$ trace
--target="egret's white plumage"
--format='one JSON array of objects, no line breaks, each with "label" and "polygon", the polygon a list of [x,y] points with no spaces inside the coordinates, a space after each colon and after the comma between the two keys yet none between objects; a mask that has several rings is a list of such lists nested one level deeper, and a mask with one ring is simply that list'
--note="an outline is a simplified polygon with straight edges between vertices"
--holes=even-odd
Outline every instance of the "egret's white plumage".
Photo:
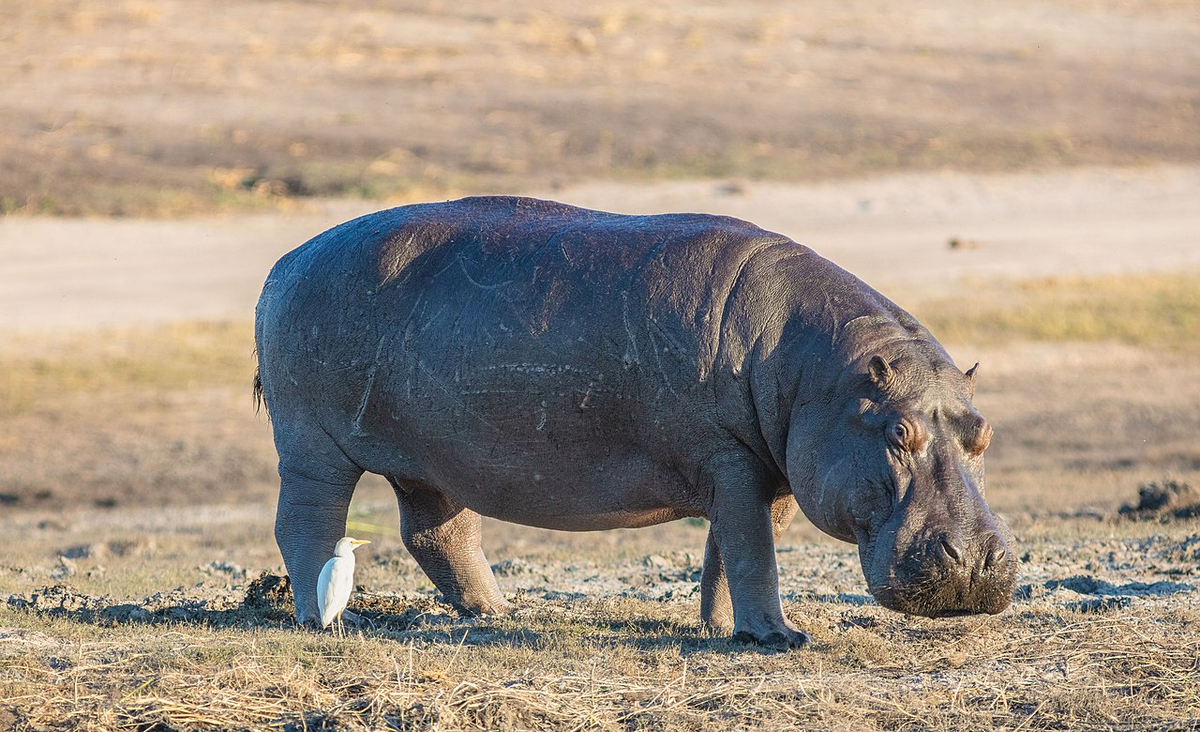
[{"label": "egret's white plumage", "polygon": [[354,551],[358,546],[369,544],[369,541],[356,539],[347,536],[339,540],[335,546],[334,557],[327,561],[320,573],[317,584],[317,597],[322,627],[327,627],[336,620],[339,628],[342,628],[341,617],[346,608],[354,586],[353,576],[355,567]]}]

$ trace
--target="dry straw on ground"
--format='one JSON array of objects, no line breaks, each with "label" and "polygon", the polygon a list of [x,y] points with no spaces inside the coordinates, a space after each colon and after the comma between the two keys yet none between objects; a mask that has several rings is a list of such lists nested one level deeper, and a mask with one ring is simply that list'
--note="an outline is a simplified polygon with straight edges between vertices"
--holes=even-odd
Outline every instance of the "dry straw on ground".
[{"label": "dry straw on ground", "polygon": [[[241,599],[205,600],[199,587],[170,603],[148,600],[143,613],[54,587],[19,597],[0,613],[0,687],[12,725],[29,729],[267,728],[289,725],[343,729],[718,729],[760,727],[784,729],[1187,728],[1200,714],[1200,608],[1146,595],[1082,612],[1074,609],[1077,595],[1054,581],[1026,586],[1014,609],[1000,617],[939,621],[908,618],[875,607],[806,599],[787,603],[790,614],[815,636],[811,651],[776,654],[704,636],[695,620],[695,601],[667,602],[622,598],[552,601],[525,596],[513,618],[468,620],[429,600],[366,594],[353,604],[372,624],[346,640],[289,628],[286,588],[268,575],[256,580]],[[1067,558],[1072,547],[1058,545],[1053,552]],[[1178,543],[1185,548],[1197,544],[1193,534]]]}]

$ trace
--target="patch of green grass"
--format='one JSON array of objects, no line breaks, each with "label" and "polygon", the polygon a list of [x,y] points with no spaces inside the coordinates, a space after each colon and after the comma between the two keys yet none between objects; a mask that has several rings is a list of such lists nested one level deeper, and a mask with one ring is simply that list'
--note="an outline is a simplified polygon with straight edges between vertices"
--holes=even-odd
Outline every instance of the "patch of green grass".
[{"label": "patch of green grass", "polygon": [[77,394],[101,395],[131,389],[148,394],[246,383],[248,392],[254,366],[252,328],[248,322],[196,322],[74,334],[52,343],[36,342],[31,338],[12,337],[0,353],[0,414],[19,414],[39,403]]},{"label": "patch of green grass", "polygon": [[1200,351],[1200,273],[1186,273],[1084,278],[1055,278],[1000,285],[981,284],[972,296],[930,301],[914,308],[914,314],[944,342],[1072,341],[1077,342],[1112,342],[1182,353]]}]

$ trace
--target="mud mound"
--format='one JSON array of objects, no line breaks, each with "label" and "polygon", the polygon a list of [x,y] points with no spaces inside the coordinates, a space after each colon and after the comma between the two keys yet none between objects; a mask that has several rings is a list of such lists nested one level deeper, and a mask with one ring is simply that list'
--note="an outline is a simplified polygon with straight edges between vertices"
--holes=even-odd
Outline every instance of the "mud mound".
[{"label": "mud mound", "polygon": [[264,572],[248,586],[244,594],[210,586],[204,586],[160,592],[135,602],[124,602],[101,596],[92,596],[62,584],[36,589],[25,595],[20,594],[8,595],[6,602],[9,607],[41,615],[68,617],[77,621],[105,625],[179,622],[221,627],[240,625],[289,623],[294,613],[289,578]]},{"label": "mud mound", "polygon": [[274,610],[292,613],[294,608],[289,576],[279,576],[268,572],[264,572],[248,586],[242,605],[249,610],[268,611]]},{"label": "mud mound", "polygon": [[1190,519],[1200,517],[1200,492],[1187,483],[1173,480],[1165,480],[1160,483],[1154,482],[1143,484],[1139,489],[1139,501],[1135,504],[1123,504],[1119,510],[1120,515],[1133,520],[1156,520],[1160,522]]},{"label": "mud mound", "polygon": [[[155,624],[172,622],[219,627],[279,626],[291,624],[295,615],[290,577],[263,572],[246,587],[244,593],[205,585],[156,593],[139,601],[125,602],[102,596],[89,595],[63,584],[39,588],[26,594],[0,595],[0,602],[6,602],[9,607],[40,615],[66,617],[77,621],[108,626],[138,623]],[[377,629],[403,632],[414,625],[445,622],[458,617],[450,607],[430,598],[414,598],[358,591],[352,600],[350,609],[364,617]]]}]

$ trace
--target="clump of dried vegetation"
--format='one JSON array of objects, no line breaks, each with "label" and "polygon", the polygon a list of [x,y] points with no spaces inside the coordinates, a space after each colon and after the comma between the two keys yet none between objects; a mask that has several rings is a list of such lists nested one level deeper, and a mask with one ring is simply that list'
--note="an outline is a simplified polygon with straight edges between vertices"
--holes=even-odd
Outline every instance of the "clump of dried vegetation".
[{"label": "clump of dried vegetation", "polygon": [[1120,514],[1130,518],[1163,522],[1175,519],[1186,519],[1200,517],[1200,491],[1195,490],[1190,484],[1172,479],[1167,479],[1160,482],[1150,482],[1139,487],[1138,502],[1125,504],[1120,509]]},{"label": "clump of dried vegetation", "polygon": [[187,3],[146,0],[135,2],[6,5],[0,63],[7,71],[0,138],[0,213],[166,215],[293,205],[309,197],[436,198],[459,192],[525,189],[588,177],[743,177],[798,181],[918,169],[1003,170],[1085,164],[1128,164],[1200,160],[1200,141],[1194,133],[1196,28],[1189,3],[1163,2],[1107,6],[1052,1],[1040,13],[1014,13],[1003,3],[963,6],[943,0],[912,14],[878,1],[849,9],[831,0],[798,5],[780,0],[680,13],[625,0],[556,3],[554,10],[462,0],[454,6],[388,8],[363,0],[346,0],[332,14],[324,4],[284,0],[265,7],[245,0],[220,3],[197,26]]}]

